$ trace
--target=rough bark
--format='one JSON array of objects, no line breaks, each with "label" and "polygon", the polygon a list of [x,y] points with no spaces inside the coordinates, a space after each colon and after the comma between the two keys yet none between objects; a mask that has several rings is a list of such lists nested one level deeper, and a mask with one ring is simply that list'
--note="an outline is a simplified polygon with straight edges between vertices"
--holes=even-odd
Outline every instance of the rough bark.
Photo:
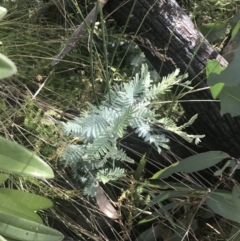
[{"label": "rough bark", "polygon": [[[125,25],[132,8],[133,8],[130,20],[127,26],[127,33],[134,35],[137,34],[136,41],[139,45],[155,69],[160,72],[162,77],[174,71],[178,66],[183,74],[186,70],[189,75],[189,79],[194,79],[193,85],[198,85],[199,89],[207,86],[205,82],[206,78],[204,67],[205,68],[207,59],[218,59],[222,65],[227,65],[226,60],[221,57],[194,27],[193,23],[187,15],[174,0],[129,0],[125,1],[119,0],[109,0],[105,8],[121,27]],[[183,105],[188,118],[198,113],[198,118],[194,125],[199,134],[205,134],[206,136],[203,141],[211,150],[215,149],[224,151],[235,157],[240,157],[240,118],[233,118],[229,115],[220,116],[219,108],[219,104],[215,102],[211,102],[211,93],[207,90],[196,92],[185,96],[184,99],[189,100],[203,100],[200,102],[188,102]]]}]

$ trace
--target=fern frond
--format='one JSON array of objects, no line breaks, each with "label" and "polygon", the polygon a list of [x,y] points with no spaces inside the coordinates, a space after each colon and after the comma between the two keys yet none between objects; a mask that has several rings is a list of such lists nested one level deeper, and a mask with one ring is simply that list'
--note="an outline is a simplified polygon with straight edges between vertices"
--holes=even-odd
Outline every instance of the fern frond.
[{"label": "fern frond", "polygon": [[92,160],[92,162],[94,165],[96,169],[98,169],[102,167],[109,161],[116,161],[127,162],[133,164],[134,162],[134,160],[127,156],[124,150],[120,149],[118,149],[115,147],[111,147],[109,151],[103,156],[98,160]]},{"label": "fern frond", "polygon": [[170,148],[167,143],[169,142],[169,139],[163,134],[158,134],[160,135],[155,134],[151,134],[150,132],[144,137],[144,141],[150,143],[148,144],[153,144],[156,148],[159,154],[161,153],[161,147],[166,149],[170,149]]},{"label": "fern frond", "polygon": [[73,179],[78,181],[82,184],[83,184],[84,186],[87,181],[89,177],[88,173],[86,173],[86,169],[85,168],[80,161],[75,167],[76,168],[72,168],[72,173]]},{"label": "fern frond", "polygon": [[79,137],[80,137],[83,135],[81,134],[82,132],[81,120],[79,117],[78,119],[72,120],[71,120],[66,123],[63,122],[62,125],[62,129],[65,134],[69,135],[73,135]]},{"label": "fern frond", "polygon": [[[117,110],[129,107],[130,106],[141,100],[143,93],[148,92],[148,89],[152,81],[150,78],[150,72],[149,74],[147,65],[143,65],[141,69],[141,75],[140,77],[137,73],[133,80],[133,81],[114,86],[112,91],[110,92],[111,96],[111,106],[112,108]],[[105,96],[106,101],[103,102],[103,105],[105,105],[109,106],[110,101],[109,98],[109,94]]]},{"label": "fern frond", "polygon": [[149,106],[149,102],[144,102],[146,103],[141,102],[137,104],[134,107],[134,113],[133,117],[135,118],[139,118],[144,119],[147,121],[151,120],[151,121],[155,122],[156,120],[157,115],[154,110],[152,110]]},{"label": "fern frond", "polygon": [[113,122],[120,114],[121,116],[121,112],[118,111],[112,108],[102,105],[93,113],[103,116],[102,117],[110,124],[108,125],[112,125]]},{"label": "fern frond", "polygon": [[97,169],[98,168],[102,167],[105,163],[106,164],[108,160],[114,160],[123,162],[134,163],[134,160],[127,156],[124,150],[115,148],[112,147],[102,158],[100,161],[95,161],[94,163]]},{"label": "fern frond", "polygon": [[195,143],[199,143],[201,138],[205,137],[205,135],[190,135],[188,134],[184,131],[182,130],[188,127],[193,124],[197,117],[197,114],[196,114],[187,122],[181,126],[178,127],[175,122],[168,118],[164,118],[159,121],[164,124],[164,128],[167,130],[171,131],[175,133],[181,137],[188,142],[191,143],[195,140]]},{"label": "fern frond", "polygon": [[148,90],[152,81],[150,78],[150,72],[149,74],[147,65],[143,65],[141,69],[141,76],[137,73],[133,80],[129,83],[124,83],[122,88],[121,91],[121,92],[125,94],[121,96],[128,98],[130,97],[131,100],[130,103],[133,104],[139,101],[139,97]]},{"label": "fern frond", "polygon": [[[155,147],[160,154],[162,148],[169,149],[168,143],[169,139],[160,131],[163,129],[173,131],[188,141],[194,140],[198,142],[202,136],[196,135],[197,136],[189,135],[183,131],[187,127],[193,123],[196,117],[191,118],[185,125],[177,127],[176,123],[170,118],[162,118],[151,105],[151,101],[168,92],[176,84],[188,86],[189,81],[182,82],[188,75],[179,76],[179,69],[166,77],[162,78],[161,82],[154,84],[150,76],[147,65],[142,65],[141,74],[136,74],[131,82],[114,85],[110,92],[104,96],[104,100],[99,106],[95,106],[88,102],[88,110],[81,113],[80,117],[63,125],[64,133],[75,135],[81,138],[82,145],[74,145],[69,147],[65,152],[62,159],[65,160],[65,165],[71,165],[73,170],[73,176],[85,186],[84,195],[94,196],[96,192],[96,180],[106,183],[121,178],[125,176],[124,169],[115,166],[116,162],[126,162],[133,163],[134,161],[126,155],[124,151],[118,148],[117,141],[125,135],[127,127],[133,128],[136,134],[146,142]],[[155,128],[154,125],[161,125],[161,128]]]},{"label": "fern frond", "polygon": [[141,78],[142,86],[143,84],[145,91],[143,92],[146,92],[149,88],[151,85],[153,81],[151,80],[149,70],[148,72],[148,67],[145,63],[143,66],[142,64],[141,73]]},{"label": "fern frond", "polygon": [[110,126],[96,138],[95,139],[92,144],[88,145],[86,154],[88,155],[88,158],[93,159],[95,158],[98,159],[102,156],[106,154],[110,149],[116,145],[116,140],[123,137],[126,127],[128,126],[133,114],[134,114],[134,108],[130,107],[129,107],[124,110],[123,111],[120,116],[115,119],[112,124],[112,126]]},{"label": "fern frond", "polygon": [[157,84],[152,86],[146,94],[145,99],[146,100],[153,100],[157,99],[160,95],[164,95],[167,92],[171,91],[172,86],[170,86],[164,83],[161,82]]},{"label": "fern frond", "polygon": [[103,116],[95,114],[90,114],[82,123],[82,137],[84,138],[85,142],[91,142],[95,139],[99,137],[101,133],[105,131],[109,125],[109,124],[103,117]]},{"label": "fern frond", "polygon": [[118,180],[120,178],[125,177],[125,173],[124,169],[120,168],[116,167],[118,168],[112,169],[103,169],[98,172],[96,177],[98,181],[103,182],[104,184],[109,182],[111,181]]},{"label": "fern frond", "polygon": [[126,129],[130,122],[133,118],[134,113],[135,115],[136,109],[133,107],[131,106],[122,111],[121,115],[114,120],[112,127],[112,132],[115,139],[117,139],[122,138],[124,134]]},{"label": "fern frond", "polygon": [[184,123],[183,125],[178,127],[179,130],[182,130],[189,127],[190,126],[194,123],[198,116],[198,114],[197,114],[192,117],[191,118],[188,122]]},{"label": "fern frond", "polygon": [[134,162],[134,160],[132,158],[128,157],[124,150],[120,149],[116,149],[116,147],[114,152],[114,150],[109,153],[110,154],[109,157],[110,158],[113,160],[115,160],[123,162],[127,162],[133,164]]},{"label": "fern frond", "polygon": [[170,127],[174,130],[175,127],[177,129],[178,128],[175,122],[171,119],[167,117],[163,117],[165,118],[161,118],[155,122],[157,123],[155,124],[159,124],[163,127],[161,128],[168,129],[166,128]]},{"label": "fern frond", "polygon": [[160,95],[163,95],[172,90],[173,85],[179,84],[183,79],[187,77],[187,75],[184,75],[178,76],[179,72],[179,69],[176,69],[173,73],[168,75],[167,77],[163,77],[161,82],[157,83],[159,84],[152,85],[149,89],[147,93],[145,93],[145,100],[153,100],[157,99]]},{"label": "fern frond", "polygon": [[86,149],[86,158],[89,158],[90,160],[95,159],[100,159],[101,155],[105,155],[111,148],[112,146],[112,142],[114,139],[114,137],[111,129],[107,129],[104,133],[101,134],[98,138],[93,141],[93,143],[88,145]]},{"label": "fern frond", "polygon": [[125,108],[129,107],[129,106],[131,103],[131,98],[127,98],[127,100],[123,95],[122,88],[119,86],[114,86],[112,91],[111,89],[110,91],[111,99],[111,103],[108,95],[105,96],[105,101],[102,102],[102,105],[110,108],[116,111],[120,111]]},{"label": "fern frond", "polygon": [[92,179],[94,178],[89,178],[85,184],[84,190],[83,194],[92,197],[96,196],[96,184],[97,184],[96,180]]},{"label": "fern frond", "polygon": [[152,127],[148,124],[150,123],[143,123],[143,124],[138,126],[135,130],[134,132],[137,134],[138,134],[139,137],[145,138],[149,133],[153,131]]},{"label": "fern frond", "polygon": [[86,150],[84,145],[69,145],[71,146],[67,147],[63,153],[61,159],[60,157],[60,161],[64,163],[65,166],[72,165],[74,165],[82,160],[82,156],[83,156]]}]

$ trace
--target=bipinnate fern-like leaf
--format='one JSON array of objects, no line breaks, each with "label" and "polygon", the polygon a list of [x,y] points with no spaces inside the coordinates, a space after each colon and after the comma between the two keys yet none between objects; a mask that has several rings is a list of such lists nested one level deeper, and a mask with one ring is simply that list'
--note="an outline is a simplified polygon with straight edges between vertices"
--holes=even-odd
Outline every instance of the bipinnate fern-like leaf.
[{"label": "bipinnate fern-like leaf", "polygon": [[196,120],[197,116],[197,113],[196,115],[192,117],[189,121],[185,123],[181,126],[177,126],[175,122],[172,120],[168,118],[161,118],[163,119],[159,120],[159,123],[163,124],[165,129],[173,132],[180,136],[185,140],[190,143],[194,141],[194,139],[196,144],[198,144],[199,143],[201,138],[205,137],[205,135],[190,135],[184,131],[184,129],[192,125],[195,120]]},{"label": "bipinnate fern-like leaf", "polygon": [[117,110],[129,107],[130,106],[142,101],[143,94],[144,94],[148,93],[150,85],[151,85],[152,81],[150,78],[150,73],[149,75],[148,69],[146,65],[145,64],[141,70],[141,75],[140,77],[137,73],[132,82],[126,83],[122,83],[118,85],[115,85],[111,91],[110,92],[111,100],[107,94],[105,97],[106,100],[101,104],[108,106],[111,106],[111,108]]},{"label": "bipinnate fern-like leaf", "polygon": [[82,126],[82,133],[81,133],[84,138],[85,141],[87,142],[92,141],[99,137],[101,134],[107,127],[109,125],[107,121],[101,116],[94,114],[90,115],[88,117],[84,122]]},{"label": "bipinnate fern-like leaf", "polygon": [[68,135],[72,134],[72,135],[80,137],[82,132],[82,130],[81,119],[79,118],[74,120],[69,121],[66,123],[62,123],[62,128],[64,132]]},{"label": "bipinnate fern-like leaf", "polygon": [[122,111],[121,115],[120,115],[113,120],[112,124],[106,127],[105,131],[101,132],[101,134],[90,144],[87,147],[86,155],[91,159],[100,159],[100,156],[102,156],[106,154],[112,147],[115,147],[117,139],[122,138],[129,123],[133,117],[132,117],[135,111],[135,109],[131,106]]},{"label": "bipinnate fern-like leaf", "polygon": [[86,158],[90,159],[88,160],[100,159],[101,155],[105,155],[112,147],[112,144],[111,139],[113,139],[112,134],[112,130],[110,129],[108,129],[103,133],[96,139],[92,143],[87,146],[86,155],[85,159]]},{"label": "bipinnate fern-like leaf", "polygon": [[69,147],[65,149],[60,160],[64,162],[65,166],[72,166],[79,162],[82,158],[86,150],[84,145],[70,145]]},{"label": "bipinnate fern-like leaf", "polygon": [[96,196],[96,187],[97,183],[93,178],[89,178],[85,184],[84,190],[83,193],[85,195],[93,197]]},{"label": "bipinnate fern-like leaf", "polygon": [[123,150],[119,148],[114,148],[108,152],[105,156],[104,158],[118,161],[123,162],[127,162],[133,164],[134,162],[134,160],[127,156],[124,150]]},{"label": "bipinnate fern-like leaf", "polygon": [[[160,83],[155,83],[151,80],[147,65],[142,65],[141,74],[136,74],[133,80],[127,83],[118,84],[113,86],[109,93],[107,93],[100,106],[95,106],[88,102],[88,110],[83,112],[78,118],[63,124],[63,128],[66,134],[71,134],[77,136],[81,140],[81,144],[70,146],[63,155],[66,165],[72,165],[74,175],[85,187],[83,192],[87,195],[94,196],[96,190],[95,185],[97,181],[105,183],[122,178],[125,174],[124,169],[117,166],[124,162],[134,162],[131,158],[127,157],[126,153],[122,150],[118,148],[118,140],[125,136],[127,127],[131,127],[142,139],[155,147],[160,154],[162,148],[169,148],[168,144],[169,140],[160,130],[162,129],[171,130],[187,140],[191,141],[195,138],[199,141],[200,136],[195,136],[187,135],[183,129],[191,124],[194,120],[194,118],[184,125],[179,127],[169,118],[162,117],[158,115],[153,107],[152,101],[157,100],[162,95],[170,91],[173,86],[177,84],[181,85],[183,80],[188,76],[186,75],[179,76],[179,69],[166,77],[164,77]],[[189,82],[183,83],[186,87]],[[158,126],[162,128],[155,128]]]},{"label": "bipinnate fern-like leaf", "polygon": [[122,168],[117,167],[114,169],[110,169],[108,168],[100,170],[97,174],[96,177],[97,180],[105,184],[106,183],[110,182],[111,181],[117,180],[125,176],[125,170]]}]

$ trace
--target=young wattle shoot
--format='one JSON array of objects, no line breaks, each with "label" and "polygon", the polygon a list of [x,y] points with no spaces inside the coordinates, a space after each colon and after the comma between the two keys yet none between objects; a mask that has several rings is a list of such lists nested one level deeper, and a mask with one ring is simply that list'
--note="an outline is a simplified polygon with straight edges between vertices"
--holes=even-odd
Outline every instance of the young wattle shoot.
[{"label": "young wattle shoot", "polygon": [[74,177],[83,184],[85,195],[95,196],[96,192],[96,183],[101,182],[105,183],[116,180],[125,176],[125,170],[118,165],[122,162],[134,163],[134,161],[126,155],[124,151],[118,147],[118,142],[126,133],[127,127],[131,127],[144,141],[150,144],[160,153],[162,148],[170,149],[168,145],[169,140],[165,134],[161,133],[161,129],[169,130],[179,135],[189,142],[196,141],[197,143],[202,136],[194,135],[189,135],[182,130],[193,123],[197,116],[195,116],[187,123],[182,126],[178,127],[175,122],[168,117],[163,117],[156,113],[153,102],[159,99],[159,97],[170,91],[173,86],[181,84],[188,85],[190,81],[183,83],[182,81],[188,75],[179,75],[178,69],[173,73],[163,78],[161,82],[155,83],[151,80],[147,65],[143,65],[141,69],[141,74],[136,74],[132,81],[115,85],[105,97],[100,106],[96,107],[88,102],[88,110],[81,113],[80,117],[63,124],[64,133],[73,135],[79,138],[79,144],[71,145],[65,150],[62,156],[62,160],[66,166],[71,166]]}]

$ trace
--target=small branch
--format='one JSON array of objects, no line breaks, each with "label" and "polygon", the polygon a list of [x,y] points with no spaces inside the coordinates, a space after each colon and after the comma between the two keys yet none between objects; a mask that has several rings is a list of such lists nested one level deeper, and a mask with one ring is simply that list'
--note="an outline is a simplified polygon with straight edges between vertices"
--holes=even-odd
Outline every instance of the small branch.
[{"label": "small branch", "polygon": [[[52,66],[54,66],[58,64],[60,60],[64,58],[72,49],[81,38],[86,32],[87,30],[87,26],[91,24],[93,22],[94,18],[99,12],[99,8],[101,8],[109,1],[107,0],[96,0],[100,3],[97,3],[96,5],[87,16],[83,22],[76,28],[70,38],[67,42],[64,48],[55,58],[51,63]],[[100,5],[98,8],[98,4]]]}]

